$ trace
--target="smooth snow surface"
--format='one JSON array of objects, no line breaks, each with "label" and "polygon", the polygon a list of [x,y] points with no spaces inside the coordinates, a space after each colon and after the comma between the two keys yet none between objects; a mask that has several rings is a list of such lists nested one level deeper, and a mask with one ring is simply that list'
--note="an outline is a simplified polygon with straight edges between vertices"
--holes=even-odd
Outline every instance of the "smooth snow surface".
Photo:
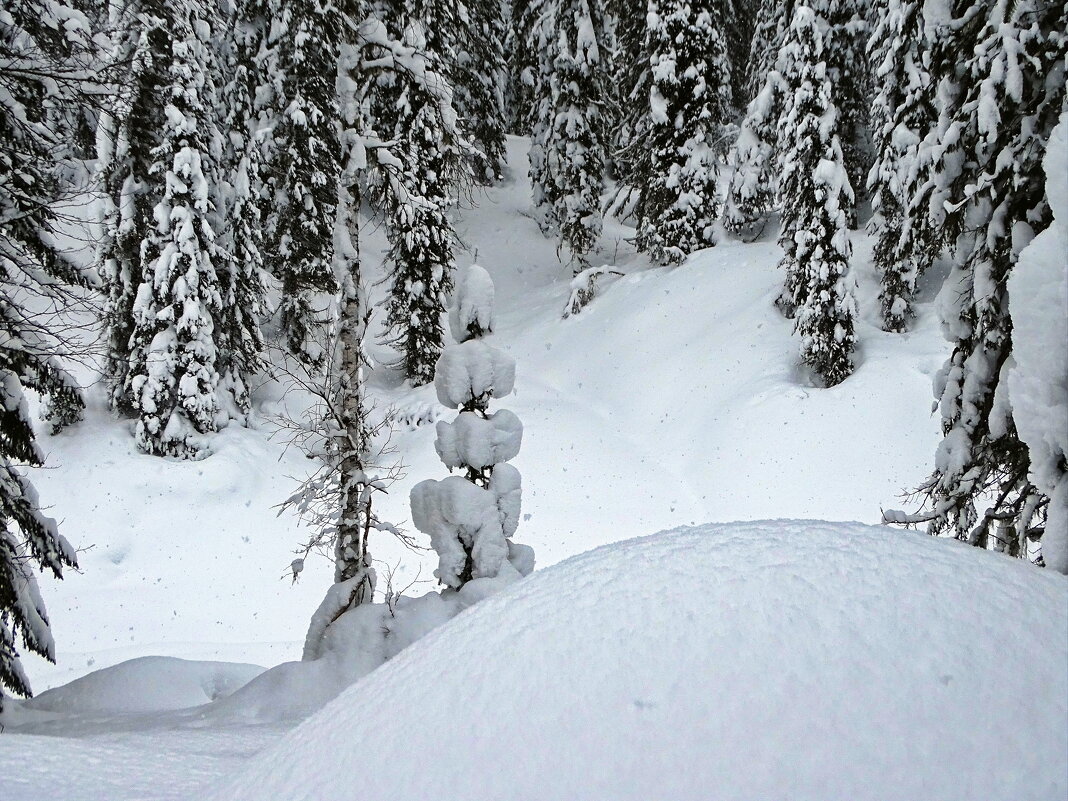
[{"label": "smooth snow surface", "polygon": [[262,667],[246,664],[219,662],[199,662],[167,657],[142,657],[96,671],[62,686],[42,693],[22,704],[24,708],[43,711],[60,711],[66,714],[94,712],[111,713],[130,713],[175,710],[198,706],[228,696],[265,671]]},{"label": "smooth snow surface", "polygon": [[684,528],[597,549],[535,574],[441,627],[357,684],[266,752],[216,798],[227,801],[370,801],[440,799],[521,801],[743,799],[881,799],[1063,799],[1068,786],[1068,581],[1016,561],[924,535],[856,524],[777,521]]}]

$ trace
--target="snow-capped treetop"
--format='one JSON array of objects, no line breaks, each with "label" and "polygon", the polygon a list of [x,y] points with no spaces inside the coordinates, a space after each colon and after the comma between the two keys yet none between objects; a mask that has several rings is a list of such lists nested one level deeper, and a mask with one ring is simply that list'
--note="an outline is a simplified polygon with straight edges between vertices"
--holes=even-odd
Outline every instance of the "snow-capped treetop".
[{"label": "snow-capped treetop", "polygon": [[482,337],[494,330],[494,301],[495,289],[491,278],[486,270],[477,264],[473,264],[457,275],[452,303],[449,309],[450,330],[456,342],[463,342],[469,339]]}]

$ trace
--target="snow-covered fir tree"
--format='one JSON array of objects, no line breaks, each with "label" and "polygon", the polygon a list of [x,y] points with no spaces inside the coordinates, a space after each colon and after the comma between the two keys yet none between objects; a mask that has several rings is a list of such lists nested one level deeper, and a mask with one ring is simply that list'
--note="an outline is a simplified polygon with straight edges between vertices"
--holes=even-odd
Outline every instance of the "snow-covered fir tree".
[{"label": "snow-covered fir tree", "polygon": [[264,68],[273,84],[269,107],[262,112],[272,121],[267,169],[269,193],[267,204],[265,262],[270,273],[279,281],[281,290],[280,309],[281,326],[290,351],[309,364],[320,364],[324,356],[323,344],[330,319],[329,300],[322,295],[336,291],[331,245],[336,212],[340,151],[336,85],[340,43],[345,18],[333,0],[271,0],[268,6],[270,22]]},{"label": "snow-covered fir tree", "polygon": [[615,51],[612,61],[612,84],[615,94],[610,143],[611,170],[617,185],[615,196],[609,204],[609,213],[621,218],[629,216],[637,202],[641,168],[646,163],[647,155],[644,148],[647,141],[650,122],[649,104],[651,75],[647,45],[648,7],[646,3],[633,3],[626,0],[616,0],[607,6],[615,22]]},{"label": "snow-covered fir tree", "polygon": [[453,422],[438,422],[435,449],[449,470],[460,469],[463,475],[420,482],[411,491],[412,518],[416,527],[431,538],[431,544],[438,556],[437,578],[449,588],[460,588],[473,579],[530,573],[534,567],[533,550],[510,541],[520,521],[521,483],[519,471],[507,462],[519,454],[523,424],[509,410],[488,411],[490,400],[511,394],[514,385],[515,361],[481,340],[494,329],[494,286],[487,272],[476,265],[467,269],[459,279],[450,314],[450,329],[457,343],[444,350],[437,368],[435,387],[440,403],[460,413]]},{"label": "snow-covered fir tree", "polygon": [[454,90],[454,105],[462,127],[473,146],[472,174],[477,183],[491,184],[502,177],[506,159],[505,140],[507,126],[504,97],[507,80],[507,67],[504,42],[507,32],[501,0],[466,0],[455,52],[452,56],[449,74]]},{"label": "snow-covered fir tree", "polygon": [[641,188],[638,209],[637,245],[659,263],[678,263],[693,251],[715,244],[713,228],[718,215],[718,178],[724,151],[725,127],[731,116],[731,74],[726,37],[720,23],[726,16],[723,0],[653,0],[649,6],[646,50],[650,59],[649,122],[638,183]]},{"label": "snow-covered fir tree", "polygon": [[217,244],[213,200],[220,180],[212,149],[213,126],[209,104],[215,99],[211,70],[213,62],[208,37],[210,20],[199,17],[200,6],[182,1],[160,9],[165,24],[157,28],[152,57],[166,64],[161,73],[164,104],[159,143],[152,151],[153,162],[147,179],[150,195],[158,199],[152,211],[153,227],[141,242],[139,282],[133,307],[133,324],[126,390],[137,415],[136,442],[145,453],[191,458],[202,456],[208,447],[202,435],[215,431],[227,416],[219,391],[217,324],[222,312],[222,286],[217,269],[226,259]]},{"label": "snow-covered fir tree", "polygon": [[830,387],[844,380],[853,370],[851,355],[855,345],[854,324],[856,305],[849,268],[851,250],[845,210],[852,203],[852,192],[845,171],[841,146],[835,133],[837,116],[825,64],[828,24],[807,7],[797,7],[781,53],[786,91],[785,108],[779,128],[783,220],[780,241],[785,254],[781,264],[787,275],[779,306],[796,318],[796,330],[801,338],[801,357]]},{"label": "snow-covered fir tree", "polygon": [[141,279],[141,248],[154,226],[153,209],[157,200],[150,192],[154,149],[159,143],[159,123],[163,119],[167,41],[165,19],[146,6],[142,13],[120,1],[109,5],[109,27],[113,39],[109,59],[112,63],[129,65],[116,78],[110,101],[100,116],[97,133],[97,177],[102,190],[99,221],[102,234],[97,244],[98,271],[106,294],[102,311],[107,347],[103,373],[112,408],[128,416],[137,412],[128,384],[136,291]]},{"label": "snow-covered fir tree", "polygon": [[578,273],[587,265],[587,255],[596,244],[602,229],[600,202],[607,156],[607,134],[604,104],[609,95],[610,66],[601,47],[606,35],[604,11],[601,0],[551,0],[549,11],[538,31],[539,76],[536,82],[538,109],[531,149],[530,175],[534,189],[534,202],[544,231],[559,233],[561,245]]},{"label": "snow-covered fir tree", "polygon": [[399,161],[379,185],[380,203],[390,245],[388,256],[390,287],[385,303],[387,318],[386,340],[400,353],[398,364],[406,378],[416,385],[430,382],[444,343],[443,317],[446,298],[452,287],[454,233],[446,211],[453,204],[461,173],[462,147],[460,143],[451,90],[431,49],[427,47],[421,22],[414,21],[406,27],[404,43],[412,49],[419,69],[412,75],[402,71],[396,75],[391,151]]},{"label": "snow-covered fir tree", "polygon": [[535,123],[539,92],[536,85],[540,79],[539,54],[537,47],[539,31],[544,21],[546,0],[512,0],[510,17],[506,42],[508,74],[507,114],[511,132],[519,134],[529,134]]},{"label": "snow-covered fir tree", "polygon": [[1027,0],[1011,4],[990,0],[956,4],[938,47],[946,63],[965,57],[953,70],[943,69],[939,95],[940,119],[933,147],[922,197],[932,214],[943,215],[946,238],[953,239],[954,266],[942,295],[943,329],[954,350],[934,382],[945,436],[936,453],[934,473],[918,490],[925,507],[915,515],[891,514],[894,522],[927,522],[930,533],[950,535],[983,547],[997,547],[1020,557],[1036,558],[1049,500],[1030,482],[1028,450],[1019,438],[1005,386],[1005,374],[1012,364],[1012,320],[1009,313],[1007,285],[1023,246],[1050,224],[1051,214],[1040,164],[1045,148],[1065,101],[1066,10],[1064,5]]},{"label": "snow-covered fir tree", "polygon": [[778,191],[776,168],[778,122],[783,110],[785,91],[779,65],[780,51],[790,19],[784,16],[793,9],[789,0],[766,0],[761,8],[761,18],[753,39],[748,93],[752,96],[741,123],[738,135],[730,154],[731,176],[723,212],[723,224],[728,231],[746,241],[754,240],[762,232],[775,205]]},{"label": "snow-covered fir tree", "polygon": [[[761,0],[755,16],[755,24],[745,71],[746,84],[745,99],[747,103],[752,102],[763,88],[768,74],[775,69],[781,47],[793,13],[794,0]],[[731,64],[737,70],[737,64]]]},{"label": "snow-covered fir tree", "polygon": [[20,646],[54,662],[55,650],[45,608],[34,574],[41,569],[61,579],[64,567],[76,566],[76,552],[58,532],[55,521],[43,514],[36,491],[21,467],[42,465],[45,459],[34,432],[25,395],[27,389],[53,398],[53,430],[77,420],[84,406],[79,389],[60,363],[66,340],[64,313],[71,297],[63,286],[84,281],[76,269],[64,261],[53,239],[55,215],[49,204],[61,199],[57,175],[58,162],[72,152],[67,123],[78,103],[76,73],[53,34],[64,27],[87,26],[86,20],[67,4],[14,0],[0,12],[0,188],[0,712],[6,691],[25,696],[32,694],[18,655]]},{"label": "snow-covered fir tree", "polygon": [[223,302],[217,327],[220,375],[243,413],[248,411],[248,377],[262,369],[265,344],[260,322],[266,317],[267,278],[263,258],[264,236],[264,172],[261,125],[256,99],[263,86],[258,60],[263,50],[265,36],[262,0],[238,0],[228,20],[220,20],[220,35],[213,37],[213,44],[224,53],[219,59],[227,77],[221,91],[222,163],[220,173],[225,176],[225,191],[219,193],[219,243],[226,262],[217,265]]},{"label": "snow-covered fir tree", "polygon": [[[868,61],[866,48],[869,36],[866,12],[871,0],[810,0],[810,4],[816,14],[826,20],[828,26],[825,56],[833,103],[837,111],[837,134],[842,146],[847,176],[854,191],[863,191],[871,165],[871,140],[869,128],[871,103]],[[844,208],[851,229],[857,227],[855,202]]]},{"label": "snow-covered fir tree", "polygon": [[872,110],[876,158],[868,178],[873,214],[870,227],[877,237],[873,252],[873,262],[880,279],[880,307],[884,331],[905,332],[913,315],[913,302],[917,279],[930,264],[931,253],[916,252],[907,236],[905,214],[910,198],[906,195],[910,173],[914,171],[919,146],[936,122],[935,88],[929,68],[930,42],[922,4],[916,0],[885,0],[868,47],[876,84],[879,88],[875,95]]}]

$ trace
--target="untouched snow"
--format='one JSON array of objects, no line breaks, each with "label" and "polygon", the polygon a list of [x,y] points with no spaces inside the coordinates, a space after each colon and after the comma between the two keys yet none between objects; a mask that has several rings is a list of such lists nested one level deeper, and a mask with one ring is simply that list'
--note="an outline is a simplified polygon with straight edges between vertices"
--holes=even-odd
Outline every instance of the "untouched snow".
[{"label": "untouched snow", "polygon": [[318,801],[461,798],[470,801],[606,799],[851,799],[1060,799],[1068,789],[1068,581],[1012,560],[920,534],[852,524],[777,521],[702,526],[606,546],[536,574],[435,631],[356,685],[267,751],[216,797],[221,801]]}]

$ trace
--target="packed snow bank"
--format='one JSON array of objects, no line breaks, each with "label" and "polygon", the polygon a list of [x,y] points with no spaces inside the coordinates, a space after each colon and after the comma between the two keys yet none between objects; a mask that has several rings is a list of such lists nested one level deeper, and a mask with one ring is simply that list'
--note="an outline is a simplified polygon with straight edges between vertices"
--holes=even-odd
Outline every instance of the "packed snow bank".
[{"label": "packed snow bank", "polygon": [[684,528],[600,548],[535,574],[445,625],[354,686],[255,760],[218,798],[227,800],[386,799],[613,799],[872,799],[1063,798],[1068,790],[1068,580],[999,555],[923,535],[855,524],[778,521]]},{"label": "packed snow bank", "polygon": [[22,704],[27,709],[68,714],[93,713],[136,713],[175,710],[198,706],[228,696],[264,671],[263,667],[247,664],[195,661],[159,656],[133,659],[89,674],[60,687],[44,692]]},{"label": "packed snow bank", "polygon": [[1068,280],[1068,112],[1053,131],[1044,160],[1047,193],[1055,221],[1025,248],[1009,280],[1009,303],[1013,324],[1013,356],[1015,363],[1009,374],[1009,392],[1014,422],[1030,453],[1032,482],[1051,497],[1045,534],[1042,539],[1042,555],[1048,567],[1068,574],[1068,473],[1065,466],[1068,453]]}]

